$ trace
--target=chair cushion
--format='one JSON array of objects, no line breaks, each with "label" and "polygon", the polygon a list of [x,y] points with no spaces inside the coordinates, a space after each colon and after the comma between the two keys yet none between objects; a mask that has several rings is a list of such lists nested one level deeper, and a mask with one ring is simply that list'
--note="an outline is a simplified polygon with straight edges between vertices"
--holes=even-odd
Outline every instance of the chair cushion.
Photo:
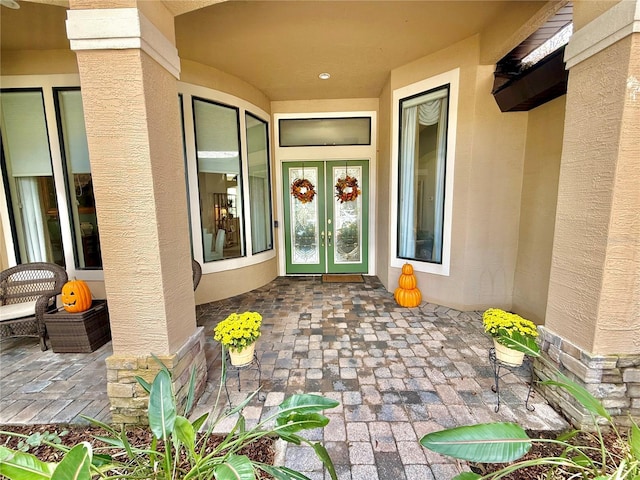
[{"label": "chair cushion", "polygon": [[35,315],[36,301],[28,301],[30,302],[25,302],[0,306],[0,322],[12,320]]}]

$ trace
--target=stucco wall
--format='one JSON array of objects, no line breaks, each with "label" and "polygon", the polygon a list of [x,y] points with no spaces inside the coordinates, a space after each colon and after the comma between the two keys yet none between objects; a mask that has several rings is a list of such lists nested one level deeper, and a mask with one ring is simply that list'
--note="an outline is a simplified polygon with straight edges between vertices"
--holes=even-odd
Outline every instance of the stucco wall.
[{"label": "stucco wall", "polygon": [[520,215],[518,254],[514,282],[513,311],[540,324],[544,323],[547,299],[553,242],[558,185],[564,126],[565,102],[567,97],[563,96],[529,111]]},{"label": "stucco wall", "polygon": [[[461,309],[480,309],[490,306],[511,308],[514,276],[517,253],[519,212],[527,121],[527,113],[502,114],[490,93],[493,81],[493,66],[478,65],[480,38],[475,36],[434,54],[394,70],[391,75],[391,89],[396,89],[455,68],[460,67],[460,86],[454,179],[451,259],[450,276],[445,276],[416,272],[418,284],[425,300]],[[386,283],[395,288],[400,272],[399,268],[390,268]],[[391,174],[389,170],[380,172],[381,177]]]},{"label": "stucco wall", "polygon": [[[104,275],[109,304],[114,354],[121,352],[146,354],[150,351],[160,354],[174,353],[195,330],[194,297],[183,293],[192,291],[191,269],[184,268],[190,257],[188,241],[186,186],[174,181],[184,176],[177,96],[175,79],[158,64],[143,53],[135,50],[100,51],[78,51],[84,106],[86,128],[104,263]],[[127,199],[127,208],[123,208],[122,199]],[[139,298],[131,302],[133,291]],[[127,109],[127,115],[123,115],[123,104]],[[145,341],[140,343],[142,331]]]},{"label": "stucco wall", "polygon": [[[640,35],[629,36],[571,68],[569,78],[564,141],[558,193],[558,201],[546,325],[553,332],[594,354],[640,354],[640,213],[640,152],[639,133],[640,104],[629,88],[630,78],[640,78]],[[594,88],[594,79],[599,79],[600,89]]]},{"label": "stucco wall", "polygon": [[215,68],[189,60],[181,59],[181,73],[180,80],[184,82],[202,86],[230,94],[243,99],[255,105],[268,113],[271,111],[269,99],[261,91],[240,79]]},{"label": "stucco wall", "polygon": [[0,57],[0,68],[2,75],[26,75],[49,74],[57,74],[78,73],[78,70],[75,53],[70,50],[40,50],[22,51],[2,50]]},{"label": "stucco wall", "polygon": [[276,278],[277,274],[277,261],[273,259],[255,265],[227,271],[203,275],[200,283],[195,293],[195,297],[197,305],[227,298],[251,291],[264,285]]}]

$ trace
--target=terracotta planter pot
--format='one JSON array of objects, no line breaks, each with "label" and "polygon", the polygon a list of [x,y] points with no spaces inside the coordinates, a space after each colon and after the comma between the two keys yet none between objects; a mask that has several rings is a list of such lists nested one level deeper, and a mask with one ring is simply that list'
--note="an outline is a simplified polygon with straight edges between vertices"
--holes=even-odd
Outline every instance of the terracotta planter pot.
[{"label": "terracotta planter pot", "polygon": [[494,345],[495,349],[496,359],[502,363],[508,366],[512,366],[516,367],[522,365],[524,358],[524,353],[510,348],[503,345],[497,342],[494,337]]},{"label": "terracotta planter pot", "polygon": [[232,348],[228,349],[231,362],[232,366],[241,366],[246,365],[252,362],[254,356],[255,346],[255,342],[250,345],[246,347],[240,352]]}]

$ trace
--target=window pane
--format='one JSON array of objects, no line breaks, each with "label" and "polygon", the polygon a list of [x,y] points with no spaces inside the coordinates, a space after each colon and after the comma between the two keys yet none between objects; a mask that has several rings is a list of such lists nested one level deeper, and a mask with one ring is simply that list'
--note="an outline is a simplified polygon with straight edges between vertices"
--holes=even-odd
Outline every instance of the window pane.
[{"label": "window pane", "polygon": [[398,257],[442,264],[442,247],[443,235],[446,140],[449,90],[448,86],[401,101],[399,172]]},{"label": "window pane", "polygon": [[201,100],[194,99],[193,103],[198,169],[198,179],[203,237],[204,262],[244,256],[244,244],[242,228],[243,211],[242,206],[242,188],[240,164],[238,109]]},{"label": "window pane", "polygon": [[272,249],[272,226],[269,164],[267,123],[249,114],[245,114],[246,122],[250,203],[251,221],[252,253],[254,254]]},{"label": "window pane", "polygon": [[280,147],[308,146],[364,145],[371,145],[371,117],[357,117],[355,118],[327,118],[305,119],[280,119],[279,124]]},{"label": "window pane", "polygon": [[58,208],[52,173],[51,158],[41,91],[5,91],[0,94],[1,111],[0,126],[3,147],[2,166],[8,186],[7,193],[12,215],[14,235],[17,240],[18,261],[22,263],[43,261],[56,263],[64,267],[64,260]]},{"label": "window pane", "polygon": [[77,268],[101,268],[102,264],[97,221],[84,119],[81,94],[79,90],[58,90],[57,95],[57,103],[62,139],[69,198],[71,210],[70,214],[73,230],[75,259]]}]

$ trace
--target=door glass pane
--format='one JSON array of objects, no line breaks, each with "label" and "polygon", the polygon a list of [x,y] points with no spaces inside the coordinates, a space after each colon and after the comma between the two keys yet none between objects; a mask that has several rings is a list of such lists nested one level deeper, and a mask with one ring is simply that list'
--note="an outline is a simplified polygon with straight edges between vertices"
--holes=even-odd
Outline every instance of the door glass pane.
[{"label": "door glass pane", "polygon": [[442,250],[445,190],[446,136],[447,129],[449,88],[447,86],[401,101],[401,119],[398,206],[398,257],[442,264]]},{"label": "door glass pane", "polygon": [[73,229],[76,266],[81,269],[88,268],[101,268],[102,264],[96,212],[84,119],[81,94],[79,90],[58,90],[57,95],[57,104],[61,127],[65,165],[71,209],[71,222]]},{"label": "door glass pane", "polygon": [[243,211],[242,206],[242,181],[241,183],[238,109],[202,100],[194,99],[193,103],[198,167],[198,179],[203,239],[204,262],[244,256],[244,244],[242,226]]},{"label": "door glass pane", "polygon": [[9,202],[12,208],[14,233],[18,243],[17,248],[19,263],[36,262],[52,262],[64,266],[64,260],[58,207],[52,174],[51,159],[42,95],[42,91],[7,91],[0,94],[1,113],[0,118],[3,152],[3,170],[7,175]]},{"label": "door glass pane", "polygon": [[[362,195],[358,195],[356,199],[342,202],[335,194],[333,199],[334,215],[334,246],[333,256],[335,264],[361,263],[362,249]],[[362,168],[358,166],[340,167],[333,167],[332,172],[333,183],[334,187],[340,179],[353,183],[354,179],[358,181],[358,189],[362,187]],[[348,194],[354,187],[349,185],[342,190]]]},{"label": "door glass pane", "polygon": [[[317,196],[311,201],[304,203],[292,195],[288,195],[290,203],[291,220],[290,225],[291,230],[290,235],[292,239],[292,264],[320,264],[320,244],[318,236],[318,220],[319,216]],[[315,187],[318,192],[318,172],[316,167],[291,167],[289,171],[290,184],[299,179],[308,179]]]},{"label": "door glass pane", "polygon": [[270,174],[269,165],[267,123],[249,114],[245,114],[246,119],[249,184],[251,223],[252,253],[256,254],[273,248],[272,231]]}]

